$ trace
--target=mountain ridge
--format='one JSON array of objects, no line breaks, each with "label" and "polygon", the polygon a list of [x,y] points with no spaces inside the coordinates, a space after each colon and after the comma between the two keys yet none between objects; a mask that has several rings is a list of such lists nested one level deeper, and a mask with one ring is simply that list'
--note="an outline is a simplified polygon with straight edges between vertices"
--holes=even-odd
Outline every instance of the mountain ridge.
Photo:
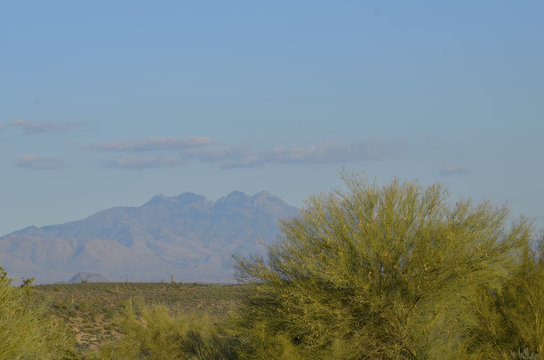
[{"label": "mountain ridge", "polygon": [[221,282],[233,282],[232,271],[229,267],[233,253],[244,254],[264,250],[257,239],[262,239],[266,244],[274,241],[278,235],[278,218],[293,216],[299,211],[266,191],[262,191],[251,196],[239,191],[235,191],[215,201],[207,200],[204,196],[188,192],[169,197],[159,193],[137,208],[120,206],[102,210],[80,220],[40,227],[30,226],[0,237],[0,264],[16,280],[22,277],[35,277],[37,283],[67,281],[78,272],[99,273],[112,280],[124,280],[127,274],[131,281],[167,281],[171,274],[181,281]]}]

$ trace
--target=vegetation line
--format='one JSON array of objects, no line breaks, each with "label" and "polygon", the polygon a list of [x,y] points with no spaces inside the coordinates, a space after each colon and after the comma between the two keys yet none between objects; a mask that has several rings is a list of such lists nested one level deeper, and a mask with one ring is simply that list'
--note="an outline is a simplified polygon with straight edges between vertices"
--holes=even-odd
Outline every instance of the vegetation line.
[{"label": "vegetation line", "polygon": [[0,347],[0,359],[248,359],[336,359],[341,360],[380,359],[544,359],[544,234],[536,235],[530,223],[525,218],[509,221],[509,208],[463,200],[452,202],[447,191],[439,185],[424,187],[416,183],[394,181],[381,187],[357,175],[343,173],[344,189],[308,198],[306,208],[295,217],[283,220],[280,225],[282,237],[267,248],[267,253],[235,258],[239,285],[208,285],[175,283],[172,275],[170,283],[91,283],[32,286],[30,279],[21,286],[12,286],[4,271],[0,271],[0,338],[5,340]]}]

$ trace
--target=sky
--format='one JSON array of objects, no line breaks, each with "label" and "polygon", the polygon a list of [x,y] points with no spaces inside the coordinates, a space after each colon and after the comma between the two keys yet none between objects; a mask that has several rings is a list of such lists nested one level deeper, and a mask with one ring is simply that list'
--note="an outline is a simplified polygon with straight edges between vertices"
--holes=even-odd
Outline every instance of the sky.
[{"label": "sky", "polygon": [[32,225],[42,226],[76,220],[113,206],[139,206],[158,193],[174,196],[190,191],[214,201],[237,189],[251,195],[265,189],[294,206],[303,207],[308,196],[340,187],[339,171],[364,172],[368,178],[384,184],[396,178],[428,185],[441,182],[456,197],[509,205],[515,218],[523,213],[539,226],[544,224],[544,140],[544,2],[540,1],[160,1],[28,1],[1,2],[0,8],[0,171],[1,235]]}]

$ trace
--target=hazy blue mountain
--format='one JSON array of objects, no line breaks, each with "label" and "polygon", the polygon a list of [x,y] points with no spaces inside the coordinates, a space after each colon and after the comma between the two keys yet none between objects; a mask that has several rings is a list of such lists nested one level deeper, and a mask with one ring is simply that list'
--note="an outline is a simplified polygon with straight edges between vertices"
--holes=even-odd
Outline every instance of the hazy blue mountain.
[{"label": "hazy blue mountain", "polygon": [[42,227],[29,227],[0,237],[0,264],[14,279],[19,280],[23,277],[35,277],[38,283],[67,281],[77,272],[100,273],[112,280],[125,280],[127,275],[130,281],[169,281],[171,273],[179,281],[232,282],[231,257],[232,253],[241,254],[263,250],[262,243],[269,243],[276,240],[278,235],[278,218],[293,216],[297,213],[297,209],[288,205],[280,199],[264,191],[250,196],[240,192],[233,192],[227,196],[216,201],[209,201],[203,196],[191,193],[185,193],[176,197],[157,195],[139,207],[117,207],[101,211],[82,220]]},{"label": "hazy blue mountain", "polygon": [[91,282],[108,282],[108,279],[104,276],[100,274],[94,273],[80,272],[75,275],[69,281],[70,283]]}]

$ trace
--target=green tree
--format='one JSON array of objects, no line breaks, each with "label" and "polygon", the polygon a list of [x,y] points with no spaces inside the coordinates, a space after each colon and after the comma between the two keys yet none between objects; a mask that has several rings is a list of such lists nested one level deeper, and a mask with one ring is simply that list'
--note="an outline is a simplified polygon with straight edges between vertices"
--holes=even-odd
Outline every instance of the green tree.
[{"label": "green tree", "polygon": [[36,303],[31,295],[32,285],[32,279],[25,280],[21,286],[14,286],[4,270],[0,267],[0,359],[60,359],[71,358],[72,340],[68,335],[65,328],[46,315],[46,308],[44,304]]},{"label": "green tree", "polygon": [[501,283],[510,272],[530,235],[531,226],[522,218],[508,226],[508,207],[493,207],[487,202],[475,205],[469,200],[451,201],[448,192],[439,185],[427,187],[397,180],[382,186],[368,182],[358,175],[342,174],[346,189],[310,197],[299,216],[281,221],[282,236],[279,242],[268,247],[266,257],[257,255],[235,259],[240,280],[255,282],[255,295],[248,300],[240,321],[240,339],[246,359],[265,359],[260,349],[274,349],[269,343],[279,337],[286,340],[300,352],[291,357],[353,359],[446,359],[460,356],[467,330],[475,320],[469,309],[480,287]]},{"label": "green tree", "polygon": [[466,345],[468,354],[472,354],[474,358],[499,359],[544,359],[544,231],[540,238],[532,244],[527,244],[520,259],[518,267],[501,287],[495,288],[483,287],[474,304],[474,311],[477,316],[477,321],[468,334]]}]

